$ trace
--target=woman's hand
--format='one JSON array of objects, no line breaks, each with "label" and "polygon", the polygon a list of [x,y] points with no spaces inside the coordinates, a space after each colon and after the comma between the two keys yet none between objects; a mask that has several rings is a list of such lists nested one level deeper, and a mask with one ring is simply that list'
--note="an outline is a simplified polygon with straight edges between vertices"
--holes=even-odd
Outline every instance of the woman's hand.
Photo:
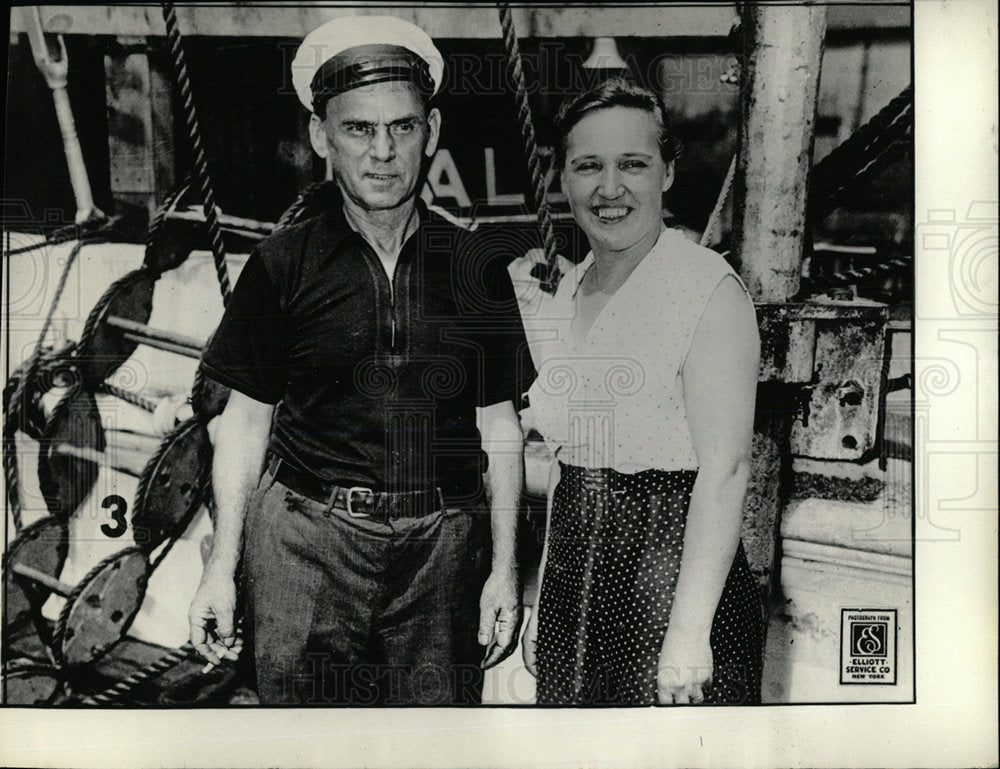
[{"label": "woman's hand", "polygon": [[532,608],[529,620],[521,641],[522,649],[522,656],[525,667],[531,675],[537,677],[536,666],[537,622],[537,601],[536,605]]},{"label": "woman's hand", "polygon": [[713,670],[713,659],[708,633],[689,633],[670,626],[666,634],[659,657],[657,675],[657,690],[659,704],[698,704],[704,701],[703,686],[711,683]]}]

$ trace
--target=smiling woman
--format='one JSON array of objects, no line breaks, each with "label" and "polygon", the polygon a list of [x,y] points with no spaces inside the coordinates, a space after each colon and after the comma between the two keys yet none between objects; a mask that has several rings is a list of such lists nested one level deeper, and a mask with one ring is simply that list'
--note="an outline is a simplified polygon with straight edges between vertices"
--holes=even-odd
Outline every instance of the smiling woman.
[{"label": "smiling woman", "polygon": [[527,668],[537,673],[537,700],[543,704],[759,703],[763,639],[760,601],[740,540],[742,501],[747,484],[759,350],[754,309],[738,277],[717,253],[695,245],[662,223],[662,194],[671,186],[676,149],[662,105],[654,94],[624,80],[608,80],[560,110],[557,157],[573,216],[589,238],[592,252],[562,280],[552,305],[556,332],[540,345],[538,377],[528,394],[542,433],[557,458],[549,478],[549,521],[540,570],[540,595],[522,645]]}]

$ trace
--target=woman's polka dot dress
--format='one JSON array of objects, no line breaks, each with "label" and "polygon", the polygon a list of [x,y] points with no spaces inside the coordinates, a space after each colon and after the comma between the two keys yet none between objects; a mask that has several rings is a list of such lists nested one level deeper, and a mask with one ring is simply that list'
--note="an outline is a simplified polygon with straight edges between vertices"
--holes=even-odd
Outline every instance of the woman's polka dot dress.
[{"label": "woman's polka dot dress", "polygon": [[[627,474],[564,465],[553,499],[547,558],[539,606],[537,703],[546,704],[624,705],[656,703],[656,664],[668,624],[681,560],[685,523],[696,471],[649,471]],[[705,702],[723,704],[759,704],[762,651],[762,613],[757,587],[740,544],[715,614],[711,635],[714,669],[712,685],[705,691]]]},{"label": "woman's polka dot dress", "polygon": [[[687,240],[678,230],[665,229],[651,250],[601,310],[581,339],[573,324],[581,314],[579,286],[596,259],[591,254],[561,281],[548,313],[549,333],[535,342],[539,375],[528,394],[536,420],[549,446],[565,464],[553,498],[547,556],[538,608],[537,701],[541,704],[655,704],[658,657],[670,617],[681,560],[688,506],[699,463],[688,425],[681,372],[700,321],[716,288],[724,281],[740,279],[720,255]],[[759,593],[741,544],[738,549],[715,615],[710,639],[714,663],[713,684],[705,694],[706,702],[742,704],[760,702],[763,622]]]}]

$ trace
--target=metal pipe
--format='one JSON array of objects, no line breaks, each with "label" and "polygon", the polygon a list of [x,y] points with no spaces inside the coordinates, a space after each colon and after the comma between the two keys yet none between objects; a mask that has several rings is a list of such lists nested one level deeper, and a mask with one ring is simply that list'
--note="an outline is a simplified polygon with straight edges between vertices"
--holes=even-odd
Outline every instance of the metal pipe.
[{"label": "metal pipe", "polygon": [[61,35],[56,36],[59,59],[53,59],[46,40],[38,5],[21,8],[25,20],[29,42],[36,65],[51,89],[58,121],[63,140],[64,149],[77,208],[75,220],[78,224],[93,219],[104,219],[105,215],[94,204],[91,187],[78,136],[67,90],[68,76],[68,55]]},{"label": "metal pipe", "polygon": [[107,316],[106,323],[110,326],[123,330],[126,338],[149,346],[167,350],[191,357],[199,357],[204,347],[204,343],[198,339],[166,330],[153,328],[147,325],[116,316]]},{"label": "metal pipe", "polygon": [[43,585],[53,592],[62,597],[68,597],[74,588],[70,585],[40,571],[31,567],[22,564],[16,563],[11,568],[14,573]]},{"label": "metal pipe", "polygon": [[137,478],[141,477],[142,468],[148,460],[149,455],[141,455],[137,463],[139,467],[131,466],[118,462],[113,461],[108,454],[89,447],[80,447],[63,443],[53,448],[53,454],[69,456],[91,462],[132,476]]},{"label": "metal pipe", "polygon": [[[230,215],[220,212],[218,218],[220,225],[225,229],[237,231],[248,236],[267,236],[273,232],[275,223]],[[202,224],[206,222],[203,206],[192,206],[186,210],[175,210],[167,213],[167,219],[188,221]]]},{"label": "metal pipe", "polygon": [[180,345],[165,341],[145,337],[142,335],[129,332],[125,332],[124,338],[153,348],[181,355],[182,356],[197,359],[201,358],[198,351],[186,346]]}]

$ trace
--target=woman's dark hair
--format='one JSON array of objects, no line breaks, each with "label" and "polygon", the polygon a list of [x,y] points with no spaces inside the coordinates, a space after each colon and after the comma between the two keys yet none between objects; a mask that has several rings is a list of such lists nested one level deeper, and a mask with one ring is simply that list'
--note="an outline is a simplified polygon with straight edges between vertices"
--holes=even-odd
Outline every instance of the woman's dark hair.
[{"label": "woman's dark hair", "polygon": [[554,122],[556,133],[554,168],[561,172],[565,166],[568,136],[574,126],[592,112],[617,107],[637,109],[649,113],[653,118],[658,130],[658,142],[663,160],[668,164],[677,159],[680,153],[680,145],[672,133],[666,109],[661,99],[656,93],[622,77],[614,77],[601,82],[588,90],[564,102],[560,108]]}]

